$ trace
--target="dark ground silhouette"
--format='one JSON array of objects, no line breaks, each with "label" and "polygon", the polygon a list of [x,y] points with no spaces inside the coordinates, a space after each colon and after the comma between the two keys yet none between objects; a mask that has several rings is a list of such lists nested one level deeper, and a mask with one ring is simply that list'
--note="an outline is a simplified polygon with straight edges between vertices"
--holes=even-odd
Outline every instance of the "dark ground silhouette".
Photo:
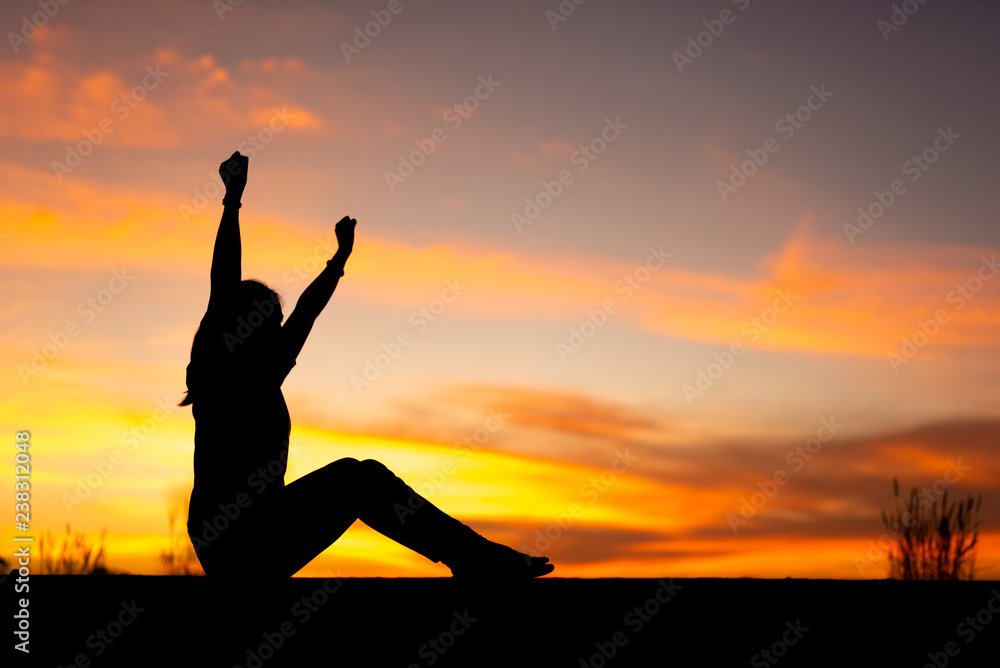
[{"label": "dark ground silhouette", "polygon": [[306,289],[283,325],[282,298],[263,282],[242,279],[239,210],[247,180],[248,158],[236,152],[219,169],[227,190],[211,266],[211,292],[207,310],[195,335],[187,375],[188,394],[180,405],[191,405],[196,424],[194,464],[195,476],[189,511],[188,531],[201,564],[208,576],[290,577],[330,545],[357,519],[431,560],[447,564],[454,576],[510,579],[536,577],[553,571],[546,557],[532,557],[483,538],[427,501],[377,461],[342,458],[285,486],[290,418],[281,388],[315,322],[331,298],[353,249],[356,220],[344,216],[335,226],[339,249],[318,277]]},{"label": "dark ground silhouette", "polygon": [[[582,579],[544,578],[503,583],[455,578],[347,579],[288,578],[265,587],[253,576],[237,581],[191,576],[31,576],[32,661],[8,648],[21,659],[11,665],[80,666],[176,666],[260,668],[319,666],[442,667],[617,668],[627,666],[805,666],[810,667],[993,666],[1000,651],[1000,582],[972,582],[709,579]],[[13,576],[4,585],[7,615],[14,615]],[[283,549],[278,542],[265,557]]]}]

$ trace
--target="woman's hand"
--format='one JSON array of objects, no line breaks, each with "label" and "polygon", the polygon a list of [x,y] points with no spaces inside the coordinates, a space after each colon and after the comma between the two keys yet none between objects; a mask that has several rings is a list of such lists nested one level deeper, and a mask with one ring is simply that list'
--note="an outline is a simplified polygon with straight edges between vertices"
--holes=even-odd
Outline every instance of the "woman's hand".
[{"label": "woman's hand", "polygon": [[345,259],[350,255],[353,249],[354,239],[354,231],[357,221],[346,216],[335,225],[335,232],[338,242],[338,249],[337,254]]},{"label": "woman's hand", "polygon": [[226,187],[226,194],[225,199],[229,202],[234,204],[240,202],[247,182],[247,174],[249,157],[241,155],[238,151],[233,153],[231,157],[220,165],[219,172],[222,179]]}]

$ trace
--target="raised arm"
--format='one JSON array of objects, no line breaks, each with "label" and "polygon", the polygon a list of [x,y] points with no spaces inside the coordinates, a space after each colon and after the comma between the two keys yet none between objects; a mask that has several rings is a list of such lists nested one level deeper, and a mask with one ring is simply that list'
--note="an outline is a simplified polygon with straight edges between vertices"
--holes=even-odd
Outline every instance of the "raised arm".
[{"label": "raised arm", "polygon": [[282,328],[284,353],[291,359],[296,358],[309,334],[315,320],[328,303],[343,274],[344,266],[353,249],[355,220],[346,216],[337,223],[335,230],[338,242],[338,250],[322,272],[302,293],[293,311],[289,316]]},{"label": "raised arm", "polygon": [[226,195],[223,201],[224,209],[214,247],[211,271],[211,291],[209,305],[210,310],[230,301],[236,293],[241,279],[241,242],[239,224],[239,215],[240,201],[246,184],[248,161],[247,157],[235,152],[229,159],[220,165],[219,171],[226,188]]}]

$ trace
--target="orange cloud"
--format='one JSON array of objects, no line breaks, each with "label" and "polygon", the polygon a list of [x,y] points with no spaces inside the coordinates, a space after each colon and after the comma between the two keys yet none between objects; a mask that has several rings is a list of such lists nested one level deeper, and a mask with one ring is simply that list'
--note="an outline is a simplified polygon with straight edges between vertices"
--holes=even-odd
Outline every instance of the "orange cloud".
[{"label": "orange cloud", "polygon": [[[737,341],[763,348],[881,356],[901,346],[901,337],[912,338],[923,322],[927,331],[933,330],[934,347],[993,344],[1000,316],[997,288],[991,281],[996,248],[925,246],[921,247],[851,246],[845,242],[812,238],[804,223],[779,253],[762,261],[757,276],[738,280],[722,276],[706,276],[693,272],[658,272],[650,281],[654,289],[636,295],[643,305],[637,317],[643,327],[667,335],[726,344]],[[934,326],[935,314],[941,318],[941,326]]]},{"label": "orange cloud", "polygon": [[[587,311],[611,307],[615,321],[673,338],[710,342],[727,348],[733,342],[759,348],[882,357],[901,348],[904,336],[928,347],[923,357],[944,356],[962,346],[993,346],[1000,321],[1000,300],[993,280],[995,249],[986,247],[895,246],[859,245],[813,237],[805,218],[780,251],[761,260],[754,275],[742,276],[683,267],[683,257],[657,257],[671,248],[637,249],[635,264],[593,256],[540,257],[477,245],[446,243],[423,248],[366,235],[362,226],[351,262],[352,297],[377,303],[409,306],[425,302],[439,292],[447,279],[469,286],[452,310],[481,318],[529,317],[538,320],[582,321]],[[0,184],[4,197],[0,205],[14,264],[53,268],[118,266],[121,262],[204,276],[214,241],[216,207],[177,234],[181,207],[194,201],[173,199],[155,191],[120,191],[68,180],[61,184],[51,175],[0,162]],[[280,277],[285,283],[305,263],[317,268],[336,248],[331,228],[318,228],[287,220],[259,220],[248,210],[243,217],[253,225],[254,235],[244,235],[244,268],[251,273]]]},{"label": "orange cloud", "polygon": [[321,130],[326,124],[319,114],[293,102],[265,81],[280,70],[284,76],[312,79],[317,75],[296,59],[266,59],[260,63],[244,61],[237,79],[209,53],[187,59],[168,49],[155,49],[146,61],[126,72],[90,69],[70,53],[71,38],[61,40],[41,39],[24,59],[0,61],[0,121],[0,136],[27,140],[77,143],[89,139],[92,143],[142,148],[176,148],[195,145],[218,133],[219,126],[251,132],[267,125],[273,108],[288,107],[294,118],[293,127],[312,131]]}]

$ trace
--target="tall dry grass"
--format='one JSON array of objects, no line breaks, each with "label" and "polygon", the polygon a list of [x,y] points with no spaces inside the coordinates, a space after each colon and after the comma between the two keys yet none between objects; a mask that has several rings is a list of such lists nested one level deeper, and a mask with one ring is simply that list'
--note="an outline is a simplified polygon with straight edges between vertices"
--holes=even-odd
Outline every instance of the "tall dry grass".
[{"label": "tall dry grass", "polygon": [[[191,490],[190,486],[174,486],[168,493],[168,518],[169,532],[168,547],[162,550],[159,558],[164,573],[168,575],[205,575],[186,530],[189,508],[189,502]],[[178,532],[177,527],[178,522],[182,517],[184,521],[182,530]]]},{"label": "tall dry grass", "polygon": [[99,544],[96,548],[90,544],[84,533],[71,531],[70,523],[66,523],[66,534],[63,536],[61,548],[57,546],[51,533],[47,532],[40,537],[39,546],[39,574],[69,574],[104,575],[114,573],[107,566],[104,545],[107,529],[102,530]]},{"label": "tall dry grass", "polygon": [[883,524],[893,541],[889,556],[889,578],[905,580],[973,580],[975,575],[976,547],[978,543],[978,514],[982,501],[982,494],[977,499],[970,495],[966,501],[949,504],[947,488],[940,499],[922,498],[914,486],[908,498],[901,504],[898,481],[893,478],[896,507],[893,515],[882,511]]}]

